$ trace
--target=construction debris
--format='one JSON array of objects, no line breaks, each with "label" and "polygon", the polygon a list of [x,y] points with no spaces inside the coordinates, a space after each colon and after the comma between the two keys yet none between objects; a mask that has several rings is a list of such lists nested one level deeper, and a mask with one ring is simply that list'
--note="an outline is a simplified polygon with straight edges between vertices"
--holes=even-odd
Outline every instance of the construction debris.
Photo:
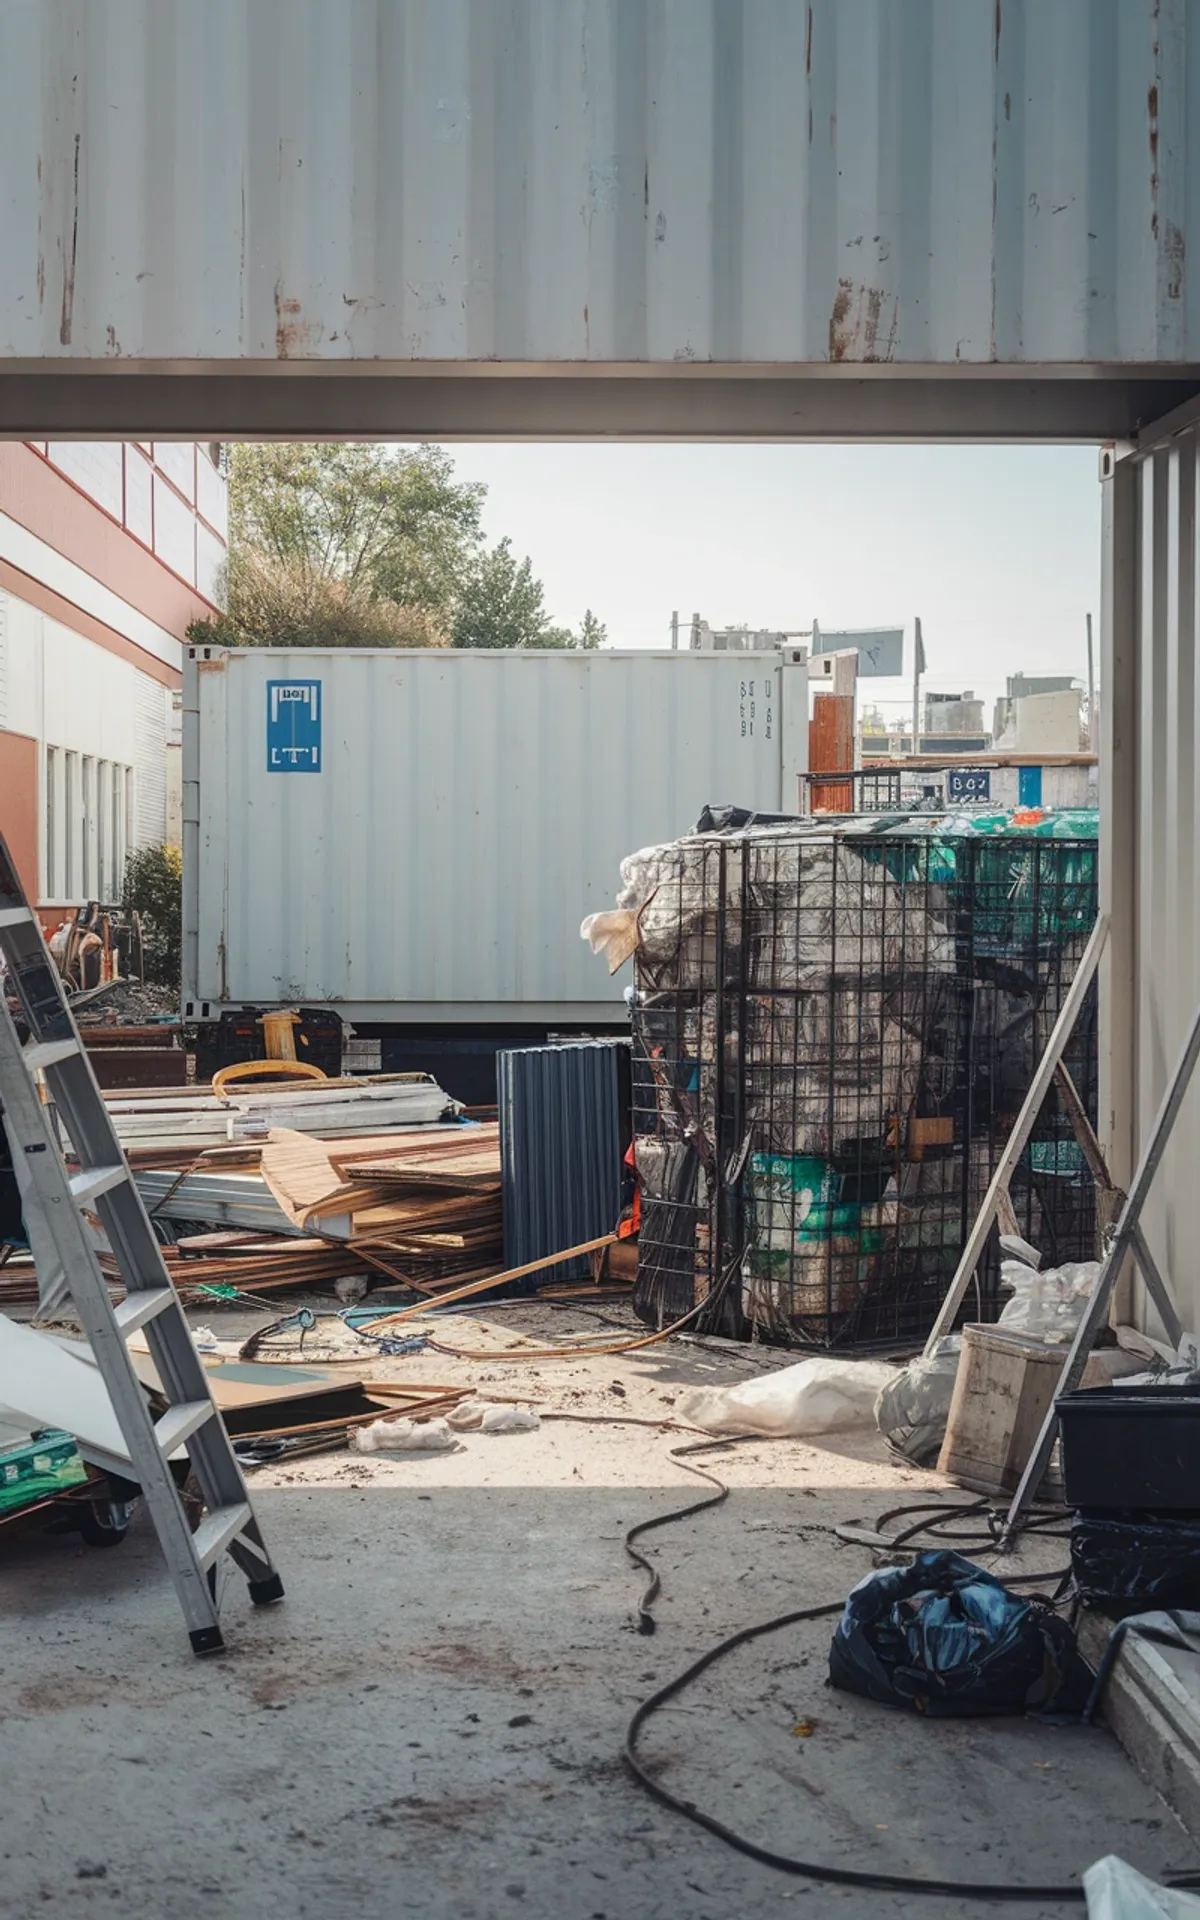
[{"label": "construction debris", "polygon": [[191,1157],[209,1146],[241,1141],[262,1143],[273,1128],[282,1127],[326,1137],[436,1124],[454,1117],[458,1107],[432,1079],[422,1074],[401,1074],[265,1086],[232,1084],[218,1094],[210,1088],[187,1091],[148,1087],[112,1094],[107,1103],[119,1141],[135,1166],[137,1153],[150,1148],[152,1157],[141,1163],[163,1167],[162,1152],[173,1149]]},{"label": "construction debris", "polygon": [[442,1452],[455,1449],[459,1443],[444,1419],[438,1418],[421,1424],[409,1419],[375,1421],[352,1432],[349,1437],[350,1450],[364,1453],[387,1452]]}]

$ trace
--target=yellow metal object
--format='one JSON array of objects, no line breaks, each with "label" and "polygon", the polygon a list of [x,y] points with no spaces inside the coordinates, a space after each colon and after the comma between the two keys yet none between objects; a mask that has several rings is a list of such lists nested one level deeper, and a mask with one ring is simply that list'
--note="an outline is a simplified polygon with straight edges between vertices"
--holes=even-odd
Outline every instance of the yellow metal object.
[{"label": "yellow metal object", "polygon": [[213,1077],[212,1088],[214,1095],[219,1096],[230,1083],[245,1079],[299,1079],[323,1081],[328,1077],[321,1069],[308,1063],[284,1059],[264,1059],[255,1061],[236,1063],[219,1070]]},{"label": "yellow metal object", "polygon": [[295,1047],[294,1030],[300,1023],[300,1015],[293,1011],[282,1010],[265,1013],[259,1019],[264,1029],[266,1057],[271,1060],[294,1062],[297,1058]]}]

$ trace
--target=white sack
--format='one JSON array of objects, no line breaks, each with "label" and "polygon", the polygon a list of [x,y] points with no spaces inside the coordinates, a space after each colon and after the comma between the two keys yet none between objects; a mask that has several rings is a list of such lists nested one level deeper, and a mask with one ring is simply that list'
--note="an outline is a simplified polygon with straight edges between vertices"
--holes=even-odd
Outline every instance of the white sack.
[{"label": "white sack", "polygon": [[895,1377],[897,1369],[879,1362],[844,1360],[817,1355],[790,1367],[726,1388],[699,1387],[679,1396],[675,1415],[684,1422],[715,1434],[760,1434],[777,1437],[801,1437],[834,1432],[871,1424],[878,1395]]},{"label": "white sack", "polygon": [[364,1453],[384,1451],[391,1452],[435,1452],[453,1449],[459,1444],[443,1419],[436,1419],[420,1424],[407,1419],[395,1420],[381,1419],[367,1426],[350,1430],[351,1449]]}]

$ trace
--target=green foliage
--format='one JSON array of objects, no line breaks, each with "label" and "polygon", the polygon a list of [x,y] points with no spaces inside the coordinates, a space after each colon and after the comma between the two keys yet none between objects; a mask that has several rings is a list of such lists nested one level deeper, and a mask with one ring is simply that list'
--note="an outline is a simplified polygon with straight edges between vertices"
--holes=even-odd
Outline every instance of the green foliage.
[{"label": "green foliage", "polygon": [[605,644],[606,630],[589,608],[578,634],[551,623],[530,558],[517,559],[507,538],[488,550],[482,539],[483,485],[455,480],[452,458],[436,446],[404,451],[375,443],[236,445],[230,453],[230,543],[223,611],[188,630],[194,642],[242,646],[379,647],[592,648]]},{"label": "green foliage", "polygon": [[314,647],[415,648],[447,644],[437,614],[425,607],[400,605],[338,577],[321,573],[299,558],[273,556],[243,545],[232,550],[226,567],[225,610],[187,629],[193,644],[218,644],[234,647]]},{"label": "green foliage", "polygon": [[408,607],[420,607],[447,617],[479,547],[482,508],[486,490],[481,484],[455,481],[451,457],[435,446],[405,451],[376,443],[242,445],[231,449],[230,480],[231,546],[248,546],[277,561],[298,561],[309,575],[344,580],[349,588]]},{"label": "green foliage", "polygon": [[582,650],[595,650],[607,645],[607,628],[589,607],[585,612],[575,644]]},{"label": "green foliage", "polygon": [[511,649],[538,645],[549,628],[541,583],[533,577],[530,558],[518,562],[512,552],[510,539],[504,538],[494,549],[480,556],[461,589],[451,628],[452,645],[459,648]]},{"label": "green foliage", "polygon": [[533,576],[530,558],[517,562],[507,537],[480,558],[462,588],[451,629],[452,645],[462,648],[551,649],[555,650],[592,649],[605,644],[607,630],[589,608],[578,634],[551,624],[545,610],[543,585]]},{"label": "green foliage", "polygon": [[122,905],[127,913],[137,912],[141,917],[146,980],[178,988],[181,976],[182,910],[182,853],[177,846],[166,844],[133,851],[127,857],[123,888]]}]

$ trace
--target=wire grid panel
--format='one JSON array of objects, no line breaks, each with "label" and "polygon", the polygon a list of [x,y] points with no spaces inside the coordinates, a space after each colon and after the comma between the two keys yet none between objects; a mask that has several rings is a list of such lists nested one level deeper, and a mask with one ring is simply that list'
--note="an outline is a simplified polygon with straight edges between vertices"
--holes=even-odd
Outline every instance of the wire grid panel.
[{"label": "wire grid panel", "polygon": [[[642,906],[634,1016],[634,1129],[642,1209],[637,1307],[658,1325],[708,1302],[710,1326],[823,1348],[916,1341],[932,1322],[1097,910],[1094,842],[1028,837],[936,838],[925,832],[835,833],[826,825],[695,837],[638,855],[626,868]],[[1012,1184],[1018,1221],[1051,1263],[1094,1255],[1094,1192],[1065,1115],[1051,1096]],[[1086,1106],[1095,1113],[1095,1001],[1090,1001],[1067,1058]],[[994,1254],[981,1272],[982,1307],[995,1310],[998,1273]]]}]

